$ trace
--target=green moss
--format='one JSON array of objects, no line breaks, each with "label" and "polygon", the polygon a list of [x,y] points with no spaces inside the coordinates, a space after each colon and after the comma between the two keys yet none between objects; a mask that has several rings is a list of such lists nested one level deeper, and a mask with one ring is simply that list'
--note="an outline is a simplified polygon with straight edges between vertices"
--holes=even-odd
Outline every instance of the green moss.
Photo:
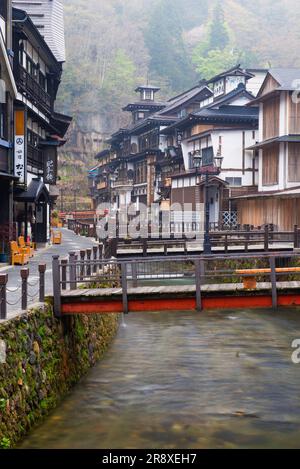
[{"label": "green moss", "polygon": [[2,437],[2,439],[0,441],[0,448],[3,449],[9,449],[11,446],[11,441],[10,439],[6,437]]},{"label": "green moss", "polygon": [[[6,342],[8,354],[6,364],[0,368],[0,437],[1,447],[11,447],[54,408],[61,399],[83,375],[91,365],[91,360],[98,360],[103,354],[115,334],[118,324],[118,315],[110,315],[107,319],[100,316],[82,316],[69,318],[65,325],[53,317],[51,305],[43,308],[37,308],[29,313],[0,325],[0,337]],[[94,351],[91,357],[89,352],[90,347]],[[34,347],[35,342],[39,345],[38,350]]]}]

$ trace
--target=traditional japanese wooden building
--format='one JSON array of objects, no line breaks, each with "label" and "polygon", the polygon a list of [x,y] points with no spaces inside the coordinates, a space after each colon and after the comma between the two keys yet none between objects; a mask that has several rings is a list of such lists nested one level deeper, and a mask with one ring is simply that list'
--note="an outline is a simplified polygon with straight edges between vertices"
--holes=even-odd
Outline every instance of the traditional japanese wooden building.
[{"label": "traditional japanese wooden building", "polygon": [[13,119],[13,102],[17,95],[17,90],[12,68],[13,63],[12,44],[12,6],[10,0],[1,0],[0,5],[0,199],[1,203],[0,214],[0,261],[8,259],[8,244],[15,234],[15,228],[13,224],[13,183],[17,178],[14,173],[13,160],[14,130],[12,125]]},{"label": "traditional japanese wooden building", "polygon": [[263,83],[256,99],[251,105],[259,106],[259,132],[257,142],[248,149],[258,153],[258,193],[254,194],[249,193],[235,199],[238,207],[239,223],[257,226],[272,224],[275,230],[293,230],[294,225],[300,225],[300,110],[299,85],[300,69],[270,69]]},{"label": "traditional japanese wooden building", "polygon": [[151,86],[138,87],[135,91],[141,95],[139,100],[126,106],[123,110],[132,113],[132,121],[130,125],[115,132],[108,141],[109,147],[97,156],[101,163],[90,171],[91,188],[94,201],[109,201],[112,211],[117,212],[122,207],[133,207],[138,213],[142,202],[149,210],[153,202],[159,202],[161,210],[169,211],[176,222],[176,211],[172,210],[173,204],[180,204],[183,210],[183,204],[189,204],[187,225],[196,227],[204,213],[204,181],[194,163],[195,155],[203,161],[208,158],[212,159],[213,164],[222,164],[222,170],[218,177],[210,177],[210,222],[216,226],[237,224],[237,210],[234,196],[257,192],[258,176],[258,157],[255,151],[246,148],[256,143],[258,124],[258,107],[250,108],[246,105],[254,99],[266,73],[264,70],[247,71],[238,66],[207,81],[201,83],[164,103],[155,100],[155,96],[159,89]]},{"label": "traditional japanese wooden building", "polygon": [[32,21],[26,11],[13,8],[13,45],[14,57],[13,68],[18,91],[17,98],[15,102],[15,173],[18,179],[14,189],[14,215],[19,230],[39,244],[49,242],[50,234],[50,210],[59,194],[56,189],[57,171],[57,148],[65,143],[64,136],[71,121],[70,117],[55,113],[54,105],[62,73],[62,63],[58,61],[50,48]]},{"label": "traditional japanese wooden building", "polygon": [[[171,205],[177,204],[182,207],[186,204],[191,205],[185,219],[186,225],[195,227],[204,222],[205,184],[205,178],[200,175],[201,167],[209,162],[220,169],[218,176],[210,177],[208,195],[210,203],[210,222],[213,228],[237,225],[237,210],[236,203],[231,201],[233,196],[237,195],[257,192],[258,174],[258,160],[257,155],[247,148],[256,141],[258,125],[258,107],[250,108],[245,105],[254,100],[254,96],[247,88],[248,81],[253,79],[254,75],[238,66],[213,78],[206,83],[212,91],[212,96],[208,102],[201,103],[197,111],[192,112],[162,131],[165,135],[176,140],[176,135],[181,137],[178,145],[182,150],[184,169],[171,177]],[[176,210],[173,215],[175,224],[176,216]]]}]

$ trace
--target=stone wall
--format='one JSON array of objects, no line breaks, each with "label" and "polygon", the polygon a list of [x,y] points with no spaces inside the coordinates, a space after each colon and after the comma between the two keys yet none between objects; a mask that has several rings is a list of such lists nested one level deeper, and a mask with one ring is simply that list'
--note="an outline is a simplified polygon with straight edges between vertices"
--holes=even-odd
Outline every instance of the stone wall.
[{"label": "stone wall", "polygon": [[53,409],[79,379],[101,358],[117,331],[119,318],[117,314],[66,317],[62,322],[53,318],[52,307],[47,305],[39,305],[27,313],[5,322],[0,323],[1,358],[0,369],[0,448],[11,447],[37,423]]}]

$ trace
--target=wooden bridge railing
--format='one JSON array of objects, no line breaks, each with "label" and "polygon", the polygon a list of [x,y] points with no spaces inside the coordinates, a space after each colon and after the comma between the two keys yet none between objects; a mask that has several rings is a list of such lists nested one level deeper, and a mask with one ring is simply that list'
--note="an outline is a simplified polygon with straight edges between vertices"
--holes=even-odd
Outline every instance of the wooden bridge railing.
[{"label": "wooden bridge railing", "polygon": [[[211,232],[210,236],[212,247],[217,247],[220,252],[221,248],[227,254],[232,246],[232,248],[242,249],[246,254],[251,246],[253,250],[263,249],[266,253],[272,248],[277,250],[291,248],[300,248],[300,231],[297,225],[293,231],[271,231],[268,225],[264,229],[260,230],[238,231],[225,231]],[[119,250],[124,250],[133,248],[142,252],[145,258],[148,254],[150,249],[155,247],[163,249],[164,255],[168,254],[170,248],[177,248],[187,254],[189,245],[194,241],[201,244],[201,240],[194,239],[183,234],[180,238],[173,237],[166,239],[157,238],[143,239],[133,239],[117,238],[104,241],[105,249],[108,253],[107,257],[113,256],[117,257]]]},{"label": "wooden bridge railing", "polygon": [[[219,255],[201,256],[197,255],[173,256],[166,259],[164,256],[151,258],[103,259],[103,253],[96,248],[92,250],[82,251],[79,256],[73,252],[69,253],[68,259],[62,259],[54,255],[52,268],[53,278],[54,310],[57,317],[61,317],[61,297],[63,291],[69,290],[80,297],[82,289],[77,291],[79,285],[86,285],[88,289],[95,288],[101,288],[121,289],[124,313],[128,313],[128,288],[134,289],[139,286],[152,283],[163,285],[167,283],[175,286],[178,282],[195,286],[196,306],[198,311],[202,311],[202,287],[206,284],[240,283],[243,278],[241,270],[251,265],[255,268],[260,267],[257,274],[249,273],[246,277],[258,276],[261,281],[269,282],[272,295],[273,308],[277,307],[277,298],[278,278],[288,281],[299,277],[300,254],[295,253],[258,253],[243,255],[238,254],[232,255]],[[282,272],[277,267],[285,267]]]}]

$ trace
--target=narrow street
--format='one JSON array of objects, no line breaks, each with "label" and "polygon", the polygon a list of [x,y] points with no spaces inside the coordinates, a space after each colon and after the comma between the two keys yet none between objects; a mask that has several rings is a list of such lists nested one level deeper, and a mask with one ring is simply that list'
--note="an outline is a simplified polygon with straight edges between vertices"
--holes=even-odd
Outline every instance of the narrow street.
[{"label": "narrow street", "polygon": [[[52,256],[57,254],[63,257],[67,256],[69,252],[84,249],[92,248],[97,243],[89,238],[85,238],[77,235],[67,229],[62,229],[63,241],[61,245],[52,245],[46,248],[36,251],[35,256],[30,261],[28,265],[23,267],[28,267],[30,272],[28,294],[29,292],[29,297],[28,304],[35,304],[38,300],[38,282],[39,278],[38,271],[38,265],[44,262],[47,266],[45,280],[46,294],[52,294]],[[8,319],[19,313],[21,309],[21,279],[20,274],[21,266],[10,266],[8,267],[0,268],[0,274],[8,273],[8,292],[7,296],[8,306]]]}]

